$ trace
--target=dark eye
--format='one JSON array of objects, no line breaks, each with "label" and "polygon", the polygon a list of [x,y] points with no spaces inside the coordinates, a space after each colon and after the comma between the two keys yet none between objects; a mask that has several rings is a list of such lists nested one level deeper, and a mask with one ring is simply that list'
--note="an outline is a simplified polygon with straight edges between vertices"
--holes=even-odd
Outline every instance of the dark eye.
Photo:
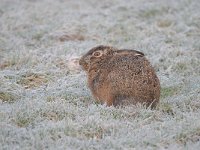
[{"label": "dark eye", "polygon": [[102,56],[102,52],[98,51],[97,51],[92,54],[92,55],[96,57],[101,57]]}]

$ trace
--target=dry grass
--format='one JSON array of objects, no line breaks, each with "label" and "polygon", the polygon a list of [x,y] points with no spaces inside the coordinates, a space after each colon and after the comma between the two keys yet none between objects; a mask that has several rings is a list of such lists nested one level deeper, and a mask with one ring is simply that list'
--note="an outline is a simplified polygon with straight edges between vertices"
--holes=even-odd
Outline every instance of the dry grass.
[{"label": "dry grass", "polygon": [[0,99],[3,103],[4,102],[12,103],[18,99],[19,99],[19,96],[16,95],[10,92],[4,91],[0,91]]},{"label": "dry grass", "polygon": [[31,88],[38,87],[48,82],[48,78],[47,80],[48,77],[42,74],[30,73],[23,75],[19,78],[22,78],[15,83],[20,84],[26,88]]},{"label": "dry grass", "polygon": [[[200,145],[200,51],[200,4],[198,0],[164,0],[146,1],[142,0],[126,1],[105,1],[92,0],[80,1],[74,1],[70,0],[64,1],[43,0],[39,1],[27,0],[1,0],[0,5],[0,119],[0,149],[101,149],[199,149]],[[108,107],[99,104],[94,101],[87,86],[85,73],[80,68],[78,64],[78,58],[91,48],[100,44],[111,45],[120,48],[131,48],[143,51],[155,68],[160,79],[162,88],[160,106],[154,111],[141,105],[121,107]]]}]

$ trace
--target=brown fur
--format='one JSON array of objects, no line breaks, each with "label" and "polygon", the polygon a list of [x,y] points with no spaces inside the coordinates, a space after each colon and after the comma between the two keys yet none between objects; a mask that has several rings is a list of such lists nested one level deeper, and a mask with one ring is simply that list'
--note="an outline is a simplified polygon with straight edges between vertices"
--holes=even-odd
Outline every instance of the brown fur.
[{"label": "brown fur", "polygon": [[87,74],[89,87],[95,99],[101,103],[106,103],[107,106],[123,104],[130,104],[143,103],[147,106],[151,106],[153,108],[158,104],[160,96],[160,85],[159,80],[153,68],[150,64],[148,60],[145,58],[143,53],[135,50],[126,50],[128,49],[119,50],[113,47],[105,46],[98,46],[93,48],[80,59],[79,63],[86,72]]}]

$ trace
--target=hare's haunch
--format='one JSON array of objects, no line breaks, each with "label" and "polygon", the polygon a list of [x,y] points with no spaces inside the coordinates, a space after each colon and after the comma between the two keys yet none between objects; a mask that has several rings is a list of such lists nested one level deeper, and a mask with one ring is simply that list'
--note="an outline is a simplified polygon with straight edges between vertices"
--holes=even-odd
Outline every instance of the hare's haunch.
[{"label": "hare's haunch", "polygon": [[88,85],[93,95],[96,100],[109,106],[113,105],[115,106],[121,104],[131,104],[142,103],[148,106],[154,107],[158,104],[160,95],[160,85],[159,80],[153,68],[145,57],[143,53],[138,51],[134,50],[121,49],[119,50],[113,47],[105,46],[98,46],[93,48],[84,55],[80,59],[79,63],[86,72],[88,79]]}]

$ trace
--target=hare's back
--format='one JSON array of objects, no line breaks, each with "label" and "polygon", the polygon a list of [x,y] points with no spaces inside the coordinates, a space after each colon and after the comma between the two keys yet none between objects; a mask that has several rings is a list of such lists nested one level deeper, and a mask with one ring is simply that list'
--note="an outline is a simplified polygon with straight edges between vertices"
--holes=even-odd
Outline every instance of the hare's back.
[{"label": "hare's back", "polygon": [[128,88],[136,87],[140,87],[140,88],[144,86],[145,89],[148,85],[156,84],[154,85],[157,86],[158,79],[155,72],[153,68],[150,64],[148,60],[144,57],[136,56],[135,57],[131,56],[123,56],[115,58],[111,61],[112,67],[110,73],[108,74],[108,78],[111,82],[112,86],[116,86],[118,87],[122,85]]},{"label": "hare's back", "polygon": [[144,57],[128,55],[121,55],[123,56],[119,56],[114,58],[110,60],[110,65],[112,72],[116,72],[118,74],[122,74],[124,75],[128,73],[135,74],[140,74],[143,72],[141,71],[146,71],[147,69],[151,69],[151,66],[147,59]]}]

